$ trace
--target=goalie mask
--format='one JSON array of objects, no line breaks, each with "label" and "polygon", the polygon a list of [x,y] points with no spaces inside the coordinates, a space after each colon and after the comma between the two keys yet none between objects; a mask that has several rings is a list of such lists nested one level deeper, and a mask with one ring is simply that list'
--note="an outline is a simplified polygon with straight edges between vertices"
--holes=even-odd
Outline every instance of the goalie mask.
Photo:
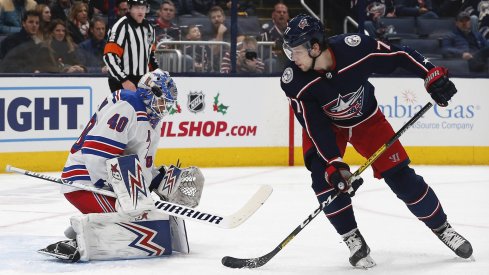
[{"label": "goalie mask", "polygon": [[138,84],[138,91],[146,106],[147,111],[150,116],[150,122],[156,124],[157,124],[162,117],[170,113],[171,110],[177,109],[177,97],[178,93],[177,88],[173,80],[170,76],[169,73],[160,69],[157,69],[152,72],[146,73],[140,80]]},{"label": "goalie mask", "polygon": [[310,51],[314,43],[318,43],[320,46],[322,52],[327,48],[327,37],[323,26],[321,21],[309,15],[301,14],[291,19],[288,23],[286,29],[284,32],[284,39],[283,48],[285,53],[290,60],[294,62],[293,56],[294,48],[301,46],[304,46],[308,53],[310,57],[314,59],[314,63],[316,58],[310,55]]}]

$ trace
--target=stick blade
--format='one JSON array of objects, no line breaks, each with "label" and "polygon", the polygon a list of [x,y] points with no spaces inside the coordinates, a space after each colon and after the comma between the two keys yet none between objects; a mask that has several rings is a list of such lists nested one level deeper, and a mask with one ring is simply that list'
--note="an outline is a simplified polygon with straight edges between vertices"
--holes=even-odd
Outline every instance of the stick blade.
[{"label": "stick blade", "polygon": [[230,216],[228,217],[229,221],[227,224],[223,224],[223,227],[231,229],[236,227],[240,225],[244,222],[256,212],[265,202],[271,194],[273,190],[272,186],[266,185],[261,185],[260,187],[252,197],[242,208],[232,215],[232,219]]},{"label": "stick blade", "polygon": [[255,268],[263,266],[267,261],[260,258],[242,259],[232,257],[228,256],[226,256],[222,258],[222,264],[227,267],[232,268]]}]

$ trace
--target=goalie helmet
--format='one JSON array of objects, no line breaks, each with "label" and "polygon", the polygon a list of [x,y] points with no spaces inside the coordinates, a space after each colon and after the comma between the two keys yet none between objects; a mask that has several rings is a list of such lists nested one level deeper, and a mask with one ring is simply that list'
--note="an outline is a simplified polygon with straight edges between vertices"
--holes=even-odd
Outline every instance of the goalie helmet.
[{"label": "goalie helmet", "polygon": [[138,91],[143,100],[144,104],[146,105],[147,111],[151,118],[157,119],[159,121],[164,116],[170,113],[171,109],[176,109],[178,92],[175,84],[169,73],[160,69],[157,69],[152,72],[146,73],[140,80],[138,84]]},{"label": "goalie helmet", "polygon": [[320,20],[317,19],[309,15],[304,14],[300,14],[289,21],[283,37],[284,39],[283,47],[284,51],[289,59],[293,61],[292,54],[292,48],[299,47],[297,46],[303,45],[307,49],[308,53],[312,47],[313,43],[319,43],[321,51],[325,50],[327,46],[325,30]]}]

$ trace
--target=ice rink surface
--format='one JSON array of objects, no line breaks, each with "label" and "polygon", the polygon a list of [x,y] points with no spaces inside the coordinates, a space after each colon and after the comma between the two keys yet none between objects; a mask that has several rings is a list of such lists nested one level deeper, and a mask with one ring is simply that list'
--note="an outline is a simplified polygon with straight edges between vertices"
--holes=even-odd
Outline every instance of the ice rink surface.
[{"label": "ice rink surface", "polygon": [[[262,268],[235,270],[221,266],[221,257],[228,256],[245,258],[261,256],[272,250],[318,206],[310,184],[310,176],[304,167],[212,168],[203,169],[206,182],[199,209],[212,211],[226,216],[239,209],[261,184],[270,184],[274,191],[266,203],[245,223],[234,229],[221,229],[194,222],[187,221],[191,255],[175,254],[169,257],[140,260],[113,261],[65,264],[35,252],[53,242],[65,239],[62,232],[69,224],[69,217],[79,213],[61,195],[56,184],[22,175],[0,174],[0,274],[86,274],[95,275],[124,274],[139,275],[152,274],[177,275],[228,274],[232,275],[265,274],[279,275],[294,274],[446,274],[489,274],[489,166],[413,166],[435,191],[439,197],[453,227],[473,243],[475,262],[459,258],[443,244],[419,221],[413,217],[406,207],[388,188],[383,181],[373,179],[370,169],[364,172],[365,183],[354,198],[353,203],[359,227],[372,251],[371,255],[377,263],[376,267],[366,271],[352,268],[348,262],[349,251],[322,213],[303,230],[274,258]],[[57,173],[46,173],[58,177]]]}]

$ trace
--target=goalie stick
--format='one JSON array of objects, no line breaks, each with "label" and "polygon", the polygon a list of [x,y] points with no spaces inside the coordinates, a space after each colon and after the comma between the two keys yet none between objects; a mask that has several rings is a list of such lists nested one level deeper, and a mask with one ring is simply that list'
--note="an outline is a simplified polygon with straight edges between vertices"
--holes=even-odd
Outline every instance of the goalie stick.
[{"label": "goalie stick", "polygon": [[[244,259],[227,256],[223,257],[221,262],[224,266],[232,268],[255,268],[263,266],[277,254],[304,228],[327,206],[333,202],[340,194],[339,192],[330,196],[316,209],[298,226],[276,247],[270,252],[260,257]],[[355,171],[349,179],[350,184],[355,179],[364,171],[383,153],[395,142],[399,139],[402,134],[430,109],[434,105],[430,102],[429,102],[417,113],[383,145],[361,166]]]},{"label": "goalie stick", "polygon": [[[234,228],[240,225],[244,222],[260,208],[268,198],[272,192],[272,187],[268,185],[262,185],[255,193],[240,209],[231,215],[225,216],[207,211],[200,210],[177,204],[166,201],[159,200],[155,202],[155,207],[160,211],[166,214],[188,220],[194,221],[221,228],[228,229]],[[13,172],[26,175],[32,177],[49,181],[68,186],[112,197],[116,197],[115,193],[111,191],[97,188],[51,176],[38,173],[7,165],[5,170],[8,172]]]}]

